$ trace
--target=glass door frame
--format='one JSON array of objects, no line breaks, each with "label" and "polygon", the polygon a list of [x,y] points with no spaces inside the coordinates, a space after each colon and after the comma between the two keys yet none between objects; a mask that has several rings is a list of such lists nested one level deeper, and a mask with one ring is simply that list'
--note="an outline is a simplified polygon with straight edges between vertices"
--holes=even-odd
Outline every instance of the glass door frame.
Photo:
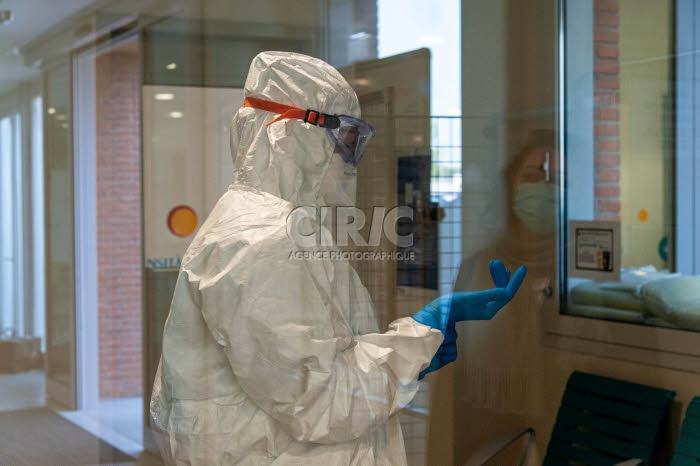
[{"label": "glass door frame", "polygon": [[75,270],[75,293],[76,349],[75,353],[77,409],[97,409],[100,400],[99,339],[98,262],[97,231],[97,215],[96,130],[96,58],[132,41],[140,41],[139,30],[132,29],[99,44],[93,44],[73,52],[72,57],[73,77],[72,81],[74,114],[73,123],[74,186]]},{"label": "glass door frame", "polygon": [[[53,257],[51,248],[52,236],[50,217],[51,203],[51,184],[53,176],[49,174],[52,167],[54,138],[47,120],[43,126],[44,130],[44,200],[44,213],[46,230],[45,239],[46,265],[46,320],[46,348],[47,354],[45,366],[46,388],[47,403],[56,402],[67,409],[76,409],[77,405],[76,386],[76,374],[75,353],[76,349],[75,328],[75,312],[74,301],[75,285],[74,264],[70,269],[72,273],[69,279],[70,285],[66,291],[72,298],[66,307],[69,309],[67,318],[68,322],[68,377],[66,382],[52,376],[53,327],[55,323],[53,318],[55,303],[51,277],[52,272],[51,259]],[[72,124],[73,107],[71,82],[73,77],[71,62],[68,56],[63,56],[42,69],[42,98],[44,105],[44,115],[48,114],[51,103],[51,94],[50,81],[52,73],[57,72],[62,66],[67,69],[68,76],[67,80],[69,84],[65,90],[67,92],[65,122]],[[65,152],[68,163],[67,173],[69,186],[73,186],[73,139],[71,131],[67,131]],[[67,221],[72,227],[74,218],[72,190],[70,196],[70,211]],[[73,247],[76,245],[71,241]]]}]

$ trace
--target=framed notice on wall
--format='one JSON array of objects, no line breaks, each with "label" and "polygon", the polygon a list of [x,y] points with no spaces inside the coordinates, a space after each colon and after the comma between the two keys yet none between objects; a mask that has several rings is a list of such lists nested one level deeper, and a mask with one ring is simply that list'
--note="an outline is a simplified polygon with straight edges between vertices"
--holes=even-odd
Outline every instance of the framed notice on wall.
[{"label": "framed notice on wall", "polygon": [[620,222],[591,221],[569,221],[569,277],[584,278],[602,281],[620,281],[621,257]]}]

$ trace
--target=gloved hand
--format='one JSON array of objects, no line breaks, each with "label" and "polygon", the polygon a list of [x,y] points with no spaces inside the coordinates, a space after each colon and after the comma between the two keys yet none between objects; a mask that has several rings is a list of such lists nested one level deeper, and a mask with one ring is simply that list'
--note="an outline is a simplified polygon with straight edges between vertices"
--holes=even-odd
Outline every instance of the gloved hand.
[{"label": "gloved hand", "polygon": [[457,334],[456,329],[454,324],[448,326],[444,339],[442,343],[433,357],[428,367],[421,371],[418,378],[419,381],[429,373],[435,371],[457,359],[457,345],[456,347]]},{"label": "gloved hand", "polygon": [[428,373],[434,371],[455,360],[457,356],[456,340],[457,336],[455,323],[468,320],[489,320],[504,306],[513,298],[525,278],[526,270],[524,266],[519,267],[511,279],[511,274],[500,260],[491,260],[489,264],[490,273],[496,288],[475,292],[461,291],[441,296],[427,305],[420,311],[414,315],[413,319],[420,323],[440,330],[445,338],[430,364],[419,376],[419,381]]}]

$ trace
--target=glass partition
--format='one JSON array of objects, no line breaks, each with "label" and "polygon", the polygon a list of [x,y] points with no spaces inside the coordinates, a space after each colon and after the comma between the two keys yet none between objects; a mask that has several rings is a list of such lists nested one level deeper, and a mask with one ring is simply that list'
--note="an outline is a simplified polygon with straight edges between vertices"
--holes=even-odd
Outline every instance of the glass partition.
[{"label": "glass partition", "polygon": [[75,407],[76,400],[75,383],[75,302],[73,204],[73,169],[71,119],[71,72],[69,64],[63,64],[45,73],[44,98],[44,151],[46,228],[48,232],[46,242],[46,276],[47,302],[46,306],[47,388],[49,397],[69,407]]},{"label": "glass partition", "polygon": [[[405,466],[465,464],[508,431],[538,433],[524,448],[532,464],[542,464],[570,375],[579,370],[674,390],[682,404],[693,398],[700,383],[699,290],[700,151],[696,146],[700,13],[693,0],[89,0],[55,2],[1,2],[0,21],[0,327],[21,327],[24,333],[0,329],[0,452],[25,464],[386,464]],[[510,445],[486,464],[522,464],[521,442]],[[509,286],[521,265],[528,271],[516,294],[490,289]]]},{"label": "glass partition", "polygon": [[[41,80],[41,98],[25,105],[43,114],[36,139],[43,145],[24,184],[34,229],[25,242],[40,271],[45,257],[46,319],[32,318],[35,336],[46,333],[45,368],[0,375],[0,393],[11,393],[7,406],[22,392],[45,391],[31,376],[45,376],[50,409],[41,409],[41,435],[59,433],[60,444],[75,446],[75,458],[55,448],[38,449],[35,464],[122,464],[315,462],[432,465],[462,464],[493,436],[523,423],[535,425],[542,452],[563,376],[544,377],[547,362],[540,345],[541,315],[554,306],[557,282],[557,209],[567,211],[567,221],[607,221],[621,234],[621,277],[608,283],[568,276],[564,314],[668,325],[643,310],[579,300],[623,295],[635,304],[647,298],[622,286],[638,273],[690,277],[682,266],[683,250],[679,175],[693,170],[681,169],[676,151],[674,36],[671,1],[656,4],[654,25],[631,0],[605,1],[567,2],[567,122],[565,151],[557,150],[555,91],[555,2],[551,1],[405,0],[70,0],[46,9],[28,6],[0,31],[0,110],[19,95],[23,79]],[[411,318],[428,304],[453,292],[476,292],[506,285],[489,261],[498,258],[512,274],[522,264],[529,270],[517,297],[490,320],[477,316],[483,301],[464,312],[474,319],[441,330]],[[251,62],[267,52],[305,54],[327,63],[295,64],[281,71],[270,62]],[[297,208],[310,208],[311,246],[296,243],[288,219]],[[300,108],[304,117],[274,120],[280,107],[259,108],[249,97]],[[8,275],[3,287],[31,297],[33,282]],[[343,126],[327,129],[311,118],[318,112],[342,115]],[[371,125],[375,133],[356,168],[354,134],[366,137]],[[3,325],[15,298],[1,294]],[[0,141],[5,165],[7,123],[2,119]],[[445,366],[426,375],[420,371],[432,361]],[[3,233],[9,216],[3,182]],[[336,252],[334,258],[304,256],[308,252]],[[45,186],[33,185],[37,170],[44,173]],[[250,72],[268,74],[246,85]],[[341,225],[351,242],[340,245]],[[502,456],[492,464],[514,463]],[[352,208],[342,219],[339,208]]]}]

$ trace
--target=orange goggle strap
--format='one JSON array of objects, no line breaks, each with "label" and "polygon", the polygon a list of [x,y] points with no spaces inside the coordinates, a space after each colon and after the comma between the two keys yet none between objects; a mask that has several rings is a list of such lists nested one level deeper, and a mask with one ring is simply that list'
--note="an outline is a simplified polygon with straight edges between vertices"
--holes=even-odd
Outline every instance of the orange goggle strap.
[{"label": "orange goggle strap", "polygon": [[280,120],[293,118],[302,120],[313,125],[317,125],[321,127],[334,129],[340,127],[340,121],[337,116],[325,114],[314,110],[306,110],[299,108],[252,97],[244,98],[243,106],[280,114],[265,126],[268,126]]}]

